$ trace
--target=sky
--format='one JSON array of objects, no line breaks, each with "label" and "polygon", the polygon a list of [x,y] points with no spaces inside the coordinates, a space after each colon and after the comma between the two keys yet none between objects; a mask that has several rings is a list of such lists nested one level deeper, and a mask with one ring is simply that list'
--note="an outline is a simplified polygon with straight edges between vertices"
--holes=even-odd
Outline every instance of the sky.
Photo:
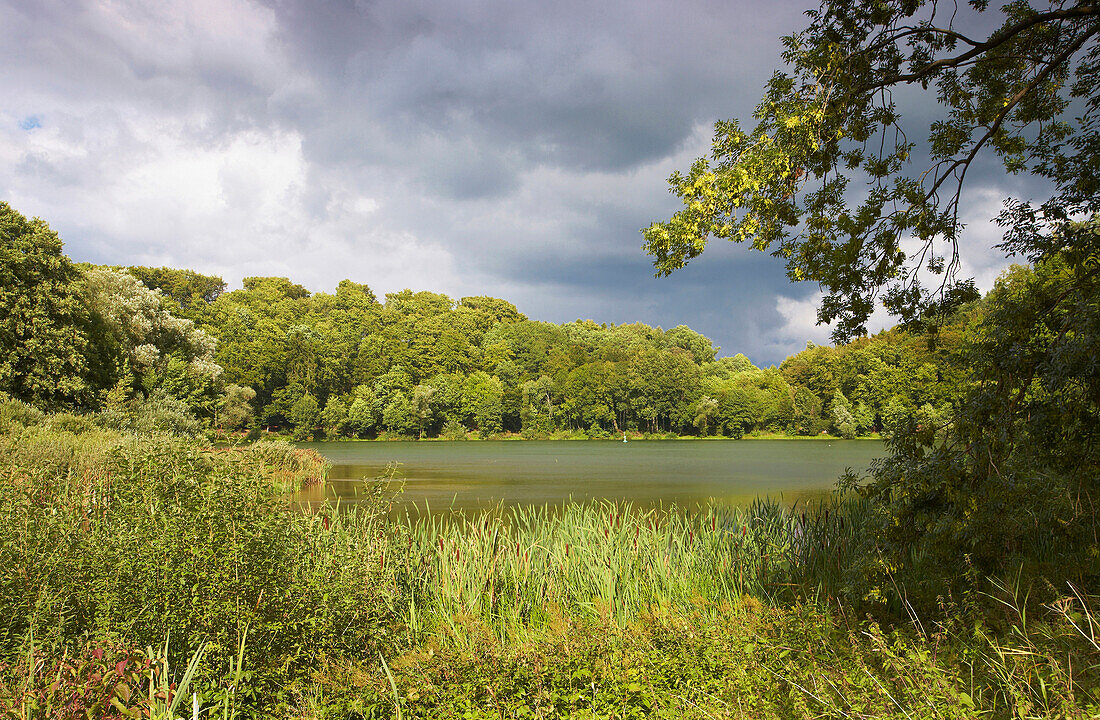
[{"label": "sky", "polygon": [[[183,267],[221,276],[234,288],[245,276],[284,275],[314,291],[332,291],[342,278],[367,283],[379,296],[404,289],[505,298],[534,320],[689,325],[722,347],[721,355],[745,354],[760,366],[775,363],[812,342],[828,343],[829,329],[815,325],[817,286],[788,283],[781,260],[723,241],[713,241],[704,255],[669,278],[656,279],[639,230],[677,211],[666,178],[708,151],[714,120],[733,117],[747,124],[767,79],[780,63],[780,37],[805,25],[805,3],[692,0],[657,1],[433,0],[0,0],[0,198],[25,215],[43,218],[61,235],[70,258],[94,263]],[[965,198],[964,274],[987,290],[1006,262],[992,247],[1000,233],[990,220],[1016,187],[1002,173],[977,171]],[[879,312],[871,331],[892,323]]]}]

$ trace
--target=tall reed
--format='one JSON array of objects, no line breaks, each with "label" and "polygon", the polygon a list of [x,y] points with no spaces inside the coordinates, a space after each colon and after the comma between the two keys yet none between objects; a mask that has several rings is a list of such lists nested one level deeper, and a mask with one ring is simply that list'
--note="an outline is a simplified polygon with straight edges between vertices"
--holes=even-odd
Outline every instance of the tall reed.
[{"label": "tall reed", "polygon": [[758,500],[744,508],[712,505],[689,511],[677,507],[642,509],[627,503],[606,502],[500,509],[475,516],[407,515],[396,522],[384,511],[366,515],[354,508],[333,514],[325,532],[334,536],[322,544],[334,549],[345,546],[351,537],[373,537],[381,583],[403,600],[398,610],[411,633],[426,630],[455,634],[454,616],[476,618],[502,640],[553,619],[556,613],[611,618],[622,624],[646,609],[658,605],[695,604],[713,606],[738,603],[745,594],[761,598],[814,596],[836,591],[847,556],[835,557],[857,547],[848,524],[787,508],[774,500]]}]

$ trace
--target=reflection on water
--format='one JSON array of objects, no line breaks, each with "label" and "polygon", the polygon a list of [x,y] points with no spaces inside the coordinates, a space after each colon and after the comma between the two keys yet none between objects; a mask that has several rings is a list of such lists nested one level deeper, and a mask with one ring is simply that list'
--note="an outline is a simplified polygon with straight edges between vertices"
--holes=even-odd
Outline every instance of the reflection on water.
[{"label": "reflection on water", "polygon": [[827,493],[847,467],[862,474],[871,460],[885,453],[880,441],[835,441],[755,440],[749,441],[639,441],[627,443],[608,441],[398,442],[342,442],[305,444],[325,455],[333,464],[325,485],[300,492],[298,500],[312,504],[326,497],[348,504],[358,502],[363,479],[386,474],[388,465],[398,463],[394,477],[404,483],[400,501],[436,512],[451,510],[474,511],[496,506],[558,504],[567,500],[621,499],[642,507],[675,504],[685,508],[706,502],[745,503],[759,496],[770,496],[790,503]]}]

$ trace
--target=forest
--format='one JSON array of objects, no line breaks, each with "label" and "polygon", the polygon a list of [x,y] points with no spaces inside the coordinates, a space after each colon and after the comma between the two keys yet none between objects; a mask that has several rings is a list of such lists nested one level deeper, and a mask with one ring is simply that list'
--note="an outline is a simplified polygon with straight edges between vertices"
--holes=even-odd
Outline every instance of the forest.
[{"label": "forest", "polygon": [[[58,409],[98,412],[115,424],[161,422],[197,431],[283,430],[297,439],[437,437],[608,437],[626,432],[651,435],[741,437],[755,432],[852,438],[888,430],[897,418],[921,412],[933,423],[949,407],[958,387],[958,363],[952,360],[982,302],[971,301],[916,332],[896,329],[836,347],[810,345],[777,367],[758,368],[742,354],[719,358],[711,340],[683,325],[665,331],[642,324],[610,325],[583,319],[562,325],[530,320],[506,300],[487,297],[452,298],[427,291],[390,293],[380,302],[368,286],[345,279],[332,293],[313,293],[285,278],[251,277],[231,293],[222,279],[181,269],[74,265],[63,253],[60,239],[42,221],[30,221],[6,204],[0,204],[0,219],[15,242],[7,248],[10,278],[4,288],[34,302],[7,316],[6,335],[28,355],[5,366],[0,389],[16,399]],[[49,366],[63,369],[64,377],[49,391],[27,380]],[[44,357],[37,348],[48,348],[62,356]],[[69,338],[63,348],[52,345],[55,337]]]}]

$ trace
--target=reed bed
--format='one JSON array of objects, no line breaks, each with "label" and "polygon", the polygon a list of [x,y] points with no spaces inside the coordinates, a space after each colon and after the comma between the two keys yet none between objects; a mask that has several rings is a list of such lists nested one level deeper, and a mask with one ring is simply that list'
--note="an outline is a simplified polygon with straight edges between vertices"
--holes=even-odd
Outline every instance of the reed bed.
[{"label": "reed bed", "polygon": [[[450,638],[462,636],[454,617],[474,618],[500,640],[519,639],[563,614],[591,619],[606,618],[623,625],[654,606],[734,607],[747,595],[765,601],[807,599],[832,595],[843,583],[843,569],[861,545],[853,535],[859,531],[823,505],[789,508],[774,500],[760,499],[745,507],[712,505],[690,510],[675,507],[640,508],[628,503],[598,502],[500,509],[473,516],[406,513],[397,519],[385,509],[314,508],[325,519],[322,531],[333,538],[321,544],[334,548],[345,547],[351,539],[371,537],[382,586],[390,588],[410,637],[424,632]],[[380,498],[387,491],[377,486],[374,491]]]},{"label": "reed bed", "polygon": [[313,449],[298,448],[286,441],[261,441],[252,444],[211,449],[211,453],[216,461],[243,471],[256,474],[270,479],[276,489],[281,492],[292,492],[324,483],[331,464],[319,453]]}]

